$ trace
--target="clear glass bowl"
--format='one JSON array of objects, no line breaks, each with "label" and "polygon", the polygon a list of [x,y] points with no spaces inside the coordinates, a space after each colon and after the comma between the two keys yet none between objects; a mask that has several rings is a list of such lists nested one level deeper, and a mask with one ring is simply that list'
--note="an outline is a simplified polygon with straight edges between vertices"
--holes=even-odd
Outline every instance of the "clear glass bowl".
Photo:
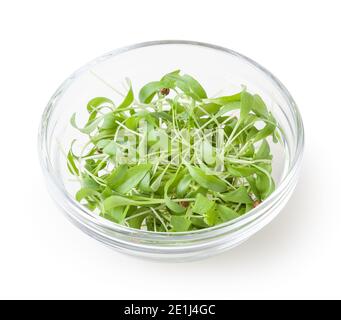
[{"label": "clear glass bowl", "polygon": [[[49,102],[43,115],[39,136],[39,150],[42,166],[51,195],[58,205],[72,222],[87,234],[109,246],[125,253],[147,258],[164,260],[183,261],[204,258],[231,248],[243,242],[266,225],[280,212],[293,192],[298,179],[304,144],[304,130],[300,114],[293,99],[285,87],[272,74],[252,60],[231,50],[209,44],[186,41],[157,41],[138,44],[115,50],[92,61],[71,75],[59,88]],[[278,121],[281,128],[283,143],[271,145],[274,156],[274,176],[277,186],[275,192],[260,205],[243,216],[233,221],[198,231],[179,233],[161,233],[138,230],[119,225],[107,220],[88,210],[73,199],[78,185],[71,180],[66,167],[65,152],[74,138],[82,139],[81,135],[70,126],[70,119],[73,113],[86,116],[85,106],[90,99],[97,96],[106,96],[117,102],[120,98],[111,87],[119,88],[126,77],[132,79],[134,88],[140,88],[143,84],[161,78],[165,73],[179,69],[198,78],[210,95],[217,93],[231,94],[239,90],[241,85],[246,85],[249,91],[260,94]]]}]

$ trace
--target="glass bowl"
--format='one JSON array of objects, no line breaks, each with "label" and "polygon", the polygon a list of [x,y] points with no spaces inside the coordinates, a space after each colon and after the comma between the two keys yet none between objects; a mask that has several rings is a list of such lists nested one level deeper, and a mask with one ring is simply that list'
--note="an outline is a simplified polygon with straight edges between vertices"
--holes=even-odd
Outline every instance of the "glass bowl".
[{"label": "glass bowl", "polygon": [[[210,256],[231,248],[243,242],[270,222],[282,209],[293,192],[297,182],[302,157],[304,142],[304,130],[300,114],[294,101],[287,89],[272,74],[252,60],[240,54],[222,47],[203,43],[187,41],[156,41],[137,44],[115,50],[96,59],[81,68],[64,81],[48,103],[42,118],[39,136],[39,152],[43,171],[52,197],[70,220],[85,233],[111,247],[128,254],[151,259],[179,261],[193,260]],[[134,88],[139,88],[146,83],[160,78],[165,74],[176,69],[180,69],[198,79],[211,96],[222,89],[219,93],[231,94],[239,90],[241,85],[246,85],[249,91],[260,94],[279,123],[283,142],[271,145],[274,158],[274,176],[277,188],[269,197],[253,210],[235,220],[202,230],[178,233],[162,233],[138,230],[116,224],[97,215],[75,201],[74,196],[78,185],[70,180],[70,176],[67,171],[65,152],[74,138],[81,139],[81,135],[70,125],[70,119],[73,113],[86,116],[85,106],[90,99],[97,96],[106,96],[117,102],[120,98],[112,88],[119,88],[127,76],[133,81]]]}]

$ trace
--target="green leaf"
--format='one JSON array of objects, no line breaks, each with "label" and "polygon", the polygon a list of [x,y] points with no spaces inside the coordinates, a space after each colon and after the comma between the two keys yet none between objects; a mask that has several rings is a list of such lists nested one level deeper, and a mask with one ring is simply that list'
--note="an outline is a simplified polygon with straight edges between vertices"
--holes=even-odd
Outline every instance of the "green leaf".
[{"label": "green leaf", "polygon": [[108,143],[103,150],[103,153],[108,154],[106,155],[112,156],[116,155],[117,151],[117,145],[115,141],[112,141]]},{"label": "green leaf", "polygon": [[192,77],[188,75],[184,75],[182,76],[176,71],[177,72],[170,73],[166,75],[162,78],[163,82],[165,79],[171,83],[175,83],[175,86],[179,88],[181,90],[186,94],[196,100],[199,100],[207,98],[206,92],[203,88],[199,83],[199,82]]},{"label": "green leaf", "polygon": [[142,88],[139,93],[139,99],[142,103],[146,103],[147,104],[151,102],[156,93],[162,89],[163,88],[170,88],[169,85],[169,83],[164,81],[155,81],[147,84],[143,87]]},{"label": "green leaf", "polygon": [[77,129],[81,132],[86,134],[90,134],[91,133],[96,129],[98,125],[103,119],[103,117],[100,117],[93,120],[87,123],[84,128],[79,128],[76,123],[76,114],[73,114],[70,121],[72,126]]},{"label": "green leaf", "polygon": [[101,139],[103,140],[99,140],[96,144],[95,142],[97,148],[99,149],[103,149],[111,142],[113,141],[110,139]]},{"label": "green leaf", "polygon": [[246,118],[251,110],[253,103],[254,98],[253,97],[251,94],[246,91],[243,91],[241,94],[241,104],[240,119],[242,122]]},{"label": "green leaf", "polygon": [[163,111],[161,112],[151,112],[149,115],[158,120],[159,119],[161,118],[162,119],[166,121],[167,121],[171,122],[172,120],[172,116],[168,113]]},{"label": "green leaf", "polygon": [[177,203],[173,201],[168,197],[165,197],[165,203],[168,208],[173,212],[179,214],[184,214],[182,213],[186,212],[186,208],[185,208],[181,206]]},{"label": "green leaf", "polygon": [[275,186],[273,179],[269,179],[269,177],[265,174],[261,173],[257,176],[256,181],[256,185],[258,192],[259,190],[261,200],[263,200],[267,198],[274,190]]},{"label": "green leaf", "polygon": [[232,175],[238,177],[247,177],[253,174],[258,172],[258,170],[252,167],[240,166],[234,166],[230,165],[229,167],[228,165],[228,172]]},{"label": "green leaf", "polygon": [[[133,228],[137,229],[141,229],[142,224],[143,222],[149,214],[150,213],[145,213],[147,214],[138,215],[135,217],[131,218],[128,220],[127,220],[130,227]],[[136,209],[134,212],[134,214],[142,213],[142,211],[146,211],[146,208],[139,208],[141,209]]]},{"label": "green leaf", "polygon": [[226,191],[227,187],[225,182],[222,181],[222,180],[215,176],[210,175],[206,175],[200,168],[194,167],[187,165],[190,174],[195,181],[204,188],[218,192],[222,192]]},{"label": "green leaf", "polygon": [[130,205],[138,205],[139,203],[138,201],[129,199],[129,198],[124,197],[115,195],[112,196],[104,200],[104,208],[106,212],[108,212],[113,209],[117,207],[125,206]]},{"label": "green leaf", "polygon": [[139,189],[143,192],[150,193],[152,190],[150,186],[150,179],[151,177],[150,172],[147,172],[146,174],[139,184]]},{"label": "green leaf", "polygon": [[208,226],[213,226],[217,224],[218,216],[219,218],[218,213],[216,209],[216,207],[215,205],[209,209],[205,214],[204,218],[205,224],[206,222]]},{"label": "green leaf", "polygon": [[195,94],[201,99],[206,99],[207,97],[207,95],[204,89],[198,81],[191,76],[187,74],[186,74],[181,78],[183,78],[191,89],[191,91]]},{"label": "green leaf", "polygon": [[199,117],[208,114],[215,114],[220,110],[221,106],[221,105],[213,103],[207,103],[200,107],[205,111],[205,112],[200,109],[197,109],[196,111],[196,115]]},{"label": "green leaf", "polygon": [[115,191],[116,191],[122,194],[125,194],[132,190],[135,186],[137,186],[151,168],[153,166],[150,164],[141,164],[133,167],[129,169],[126,173],[122,183],[114,187]]},{"label": "green leaf", "polygon": [[124,220],[128,211],[129,207],[125,206],[119,206],[121,207],[117,207],[113,208],[107,212],[104,213],[104,217],[117,223],[121,224]]},{"label": "green leaf", "polygon": [[101,129],[112,129],[116,127],[117,127],[116,120],[116,119],[113,113],[109,113],[104,116],[103,122],[101,126]]},{"label": "green leaf", "polygon": [[123,180],[127,173],[128,169],[128,168],[127,164],[123,164],[114,169],[106,179],[107,185],[112,189],[113,189],[120,185],[123,181]]},{"label": "green leaf", "polygon": [[82,178],[81,183],[82,188],[86,188],[93,189],[97,190],[100,189],[100,185],[95,181],[94,180],[93,178],[86,174],[82,174]]},{"label": "green leaf", "polygon": [[180,197],[184,196],[190,185],[192,181],[192,177],[189,175],[185,175],[179,182],[177,186],[176,192],[179,197]]},{"label": "green leaf", "polygon": [[239,188],[233,191],[226,193],[220,195],[220,198],[226,202],[245,203],[243,204],[253,203],[253,202],[248,193],[245,187],[239,187]]},{"label": "green leaf", "polygon": [[128,118],[125,123],[125,126],[130,129],[134,131],[136,131],[137,128],[139,124],[139,122],[141,119],[141,117],[137,116],[133,116],[129,118]]},{"label": "green leaf", "polygon": [[193,215],[190,219],[191,222],[193,226],[194,226],[200,229],[209,227],[209,225],[205,222],[205,218],[203,217],[193,217]]},{"label": "green leaf", "polygon": [[113,195],[113,194],[112,190],[108,187],[104,187],[106,188],[102,191],[101,196],[102,199],[105,199]]},{"label": "green leaf", "polygon": [[264,139],[262,142],[262,143],[256,153],[254,158],[257,159],[272,159],[272,157],[270,153],[270,147],[267,141]]},{"label": "green leaf", "polygon": [[184,232],[188,230],[191,224],[191,222],[187,217],[183,216],[172,216],[170,222],[173,228],[172,230],[176,232]]},{"label": "green leaf", "polygon": [[216,115],[218,117],[222,116],[227,113],[231,111],[236,110],[241,108],[241,104],[240,101],[232,101],[234,102],[229,102],[222,106],[219,111]]},{"label": "green leaf", "polygon": [[268,117],[268,111],[265,103],[262,99],[258,94],[255,94],[253,97],[252,111],[259,117],[267,119]]},{"label": "green leaf", "polygon": [[217,208],[218,214],[222,221],[225,222],[235,219],[239,217],[240,217],[240,215],[232,209],[226,206],[221,205],[217,205]]},{"label": "green leaf", "polygon": [[74,154],[72,150],[73,144],[75,143],[75,139],[71,144],[71,146],[67,156],[67,165],[69,170],[71,174],[78,176],[79,176],[79,171],[77,166],[75,162],[76,157],[77,158]]},{"label": "green leaf", "polygon": [[257,199],[261,199],[261,196],[256,184],[256,179],[252,176],[247,177],[246,179],[248,182],[254,195],[255,195]]},{"label": "green leaf", "polygon": [[117,110],[124,109],[130,106],[134,100],[134,95],[131,83],[129,81],[129,89],[127,94],[124,99],[121,103],[116,109]]},{"label": "green leaf", "polygon": [[271,124],[267,124],[264,128],[259,131],[254,137],[254,141],[256,142],[266,138],[267,137],[271,135],[272,135],[276,128],[275,126]]},{"label": "green leaf", "polygon": [[87,107],[88,112],[91,113],[95,111],[99,107],[102,105],[109,105],[113,106],[114,105],[112,101],[112,100],[109,99],[105,97],[95,97],[88,102]]},{"label": "green leaf", "polygon": [[141,200],[133,200],[126,197],[114,195],[104,200],[104,203],[103,201],[105,211],[107,212],[112,209],[117,207],[130,205],[135,206],[149,206],[153,204],[159,204],[164,202],[165,201],[161,199]]},{"label": "green leaf", "polygon": [[232,102],[236,102],[241,100],[241,93],[238,93],[233,95],[227,96],[222,96],[222,97],[207,99],[203,101],[207,102],[205,101],[212,103],[223,106],[224,105],[226,105]]},{"label": "green leaf", "polygon": [[266,138],[274,133],[276,129],[276,121],[272,115],[270,113],[269,115],[269,119],[271,122],[272,123],[267,123],[263,129],[259,130],[259,131],[254,137],[254,142],[256,142]]},{"label": "green leaf", "polygon": [[78,202],[82,202],[80,201],[89,197],[98,196],[96,197],[101,198],[101,194],[97,191],[93,189],[89,188],[81,188],[76,194],[76,199]]},{"label": "green leaf", "polygon": [[194,213],[198,213],[199,214],[204,215],[211,209],[215,206],[215,202],[211,201],[206,197],[201,194],[198,194],[195,201],[194,206],[192,210]]}]

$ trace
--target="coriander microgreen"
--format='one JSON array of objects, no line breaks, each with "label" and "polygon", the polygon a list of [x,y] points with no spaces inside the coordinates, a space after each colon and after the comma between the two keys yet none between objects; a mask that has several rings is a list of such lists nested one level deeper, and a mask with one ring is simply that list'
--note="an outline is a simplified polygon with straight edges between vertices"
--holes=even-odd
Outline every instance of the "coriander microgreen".
[{"label": "coriander microgreen", "polygon": [[122,194],[125,194],[129,192],[143,179],[147,172],[151,169],[151,165],[149,164],[142,164],[129,168],[126,173],[122,179],[122,183],[121,183],[116,187],[112,188],[116,191]]},{"label": "coriander microgreen", "polygon": [[112,100],[109,99],[105,97],[97,97],[89,101],[87,105],[87,109],[90,114],[99,109],[99,107],[104,106],[112,106],[114,105],[112,101]]},{"label": "coriander microgreen", "polygon": [[229,207],[221,205],[217,205],[217,208],[218,214],[220,218],[223,222],[226,222],[234,219],[239,217],[240,215],[232,209]]},{"label": "coriander microgreen", "polygon": [[172,216],[170,221],[172,226],[173,231],[178,232],[184,232],[188,230],[191,224],[191,221],[187,218],[184,216]]},{"label": "coriander microgreen", "polygon": [[129,87],[129,89],[124,99],[121,103],[116,109],[117,110],[121,110],[125,109],[131,105],[134,100],[134,95],[131,83],[132,82],[128,81]]},{"label": "coriander microgreen", "polygon": [[192,211],[195,213],[202,215],[204,215],[209,211],[215,206],[215,203],[206,197],[199,193],[196,198]]},{"label": "coriander microgreen", "polygon": [[167,87],[168,83],[164,81],[155,81],[147,84],[140,90],[139,95],[139,99],[142,103],[146,103],[146,104],[150,103],[159,90],[160,90],[163,88]]},{"label": "coriander microgreen", "polygon": [[249,194],[246,188],[242,186],[237,189],[226,193],[220,194],[220,198],[227,202],[243,203],[248,204],[253,202],[249,195]]},{"label": "coriander microgreen", "polygon": [[203,170],[197,167],[193,167],[189,165],[187,165],[188,170],[193,179],[194,180],[200,185],[206,189],[218,192],[222,192],[226,191],[227,187],[225,183],[221,180],[215,176],[207,175],[203,172]]},{"label": "coriander microgreen", "polygon": [[[86,106],[88,117],[85,127],[81,128],[76,124],[76,113],[71,118],[71,125],[89,138],[79,155],[73,152],[74,140],[66,157],[67,169],[80,181],[80,188],[75,196],[76,200],[106,219],[125,226],[156,232],[183,232],[205,228],[235,219],[245,214],[264,200],[274,191],[275,185],[272,175],[272,155],[268,138],[272,138],[274,142],[282,140],[275,117],[269,110],[260,95],[250,93],[245,87],[241,91],[231,95],[209,98],[203,86],[193,77],[177,70],[167,74],[157,81],[150,82],[141,88],[138,95],[139,102],[135,99],[134,90],[129,80],[126,94],[122,94],[98,76],[94,75],[106,85],[122,96],[122,100],[116,105],[113,100],[105,97],[94,97]],[[134,156],[130,152],[135,151]]]}]

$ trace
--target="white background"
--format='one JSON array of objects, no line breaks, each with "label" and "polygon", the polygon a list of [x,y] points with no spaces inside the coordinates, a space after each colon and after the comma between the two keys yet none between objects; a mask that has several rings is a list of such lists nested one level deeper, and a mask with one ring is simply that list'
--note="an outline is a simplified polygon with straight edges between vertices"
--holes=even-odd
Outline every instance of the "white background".
[{"label": "white background", "polygon": [[[1,201],[0,240],[0,298],[100,298],[123,299],[143,298],[147,299],[166,298],[172,299],[305,298],[341,298],[341,173],[341,145],[340,141],[341,119],[341,58],[340,35],[341,25],[339,1],[215,1],[180,1],[176,0],[162,1],[86,1],[23,1],[11,0],[0,3],[0,113],[1,117],[0,176]],[[218,44],[238,51],[252,58],[270,70],[287,86],[300,108],[306,128],[306,148],[301,178],[295,193],[286,208],[273,222],[247,242],[227,253],[199,262],[180,264],[163,264],[139,260],[119,254],[89,238],[69,223],[54,205],[47,193],[39,166],[36,145],[37,132],[41,114],[49,98],[57,87],[71,72],[91,59],[115,48],[138,42],[159,39],[188,39]]]}]

